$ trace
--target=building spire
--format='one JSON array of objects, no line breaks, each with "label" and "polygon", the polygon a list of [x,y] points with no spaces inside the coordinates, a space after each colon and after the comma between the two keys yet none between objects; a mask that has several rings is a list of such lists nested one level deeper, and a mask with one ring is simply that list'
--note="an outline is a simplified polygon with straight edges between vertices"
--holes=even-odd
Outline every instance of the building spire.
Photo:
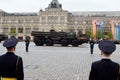
[{"label": "building spire", "polygon": [[51,0],[53,1],[49,4],[48,8],[62,8],[62,5],[57,1],[59,0]]}]

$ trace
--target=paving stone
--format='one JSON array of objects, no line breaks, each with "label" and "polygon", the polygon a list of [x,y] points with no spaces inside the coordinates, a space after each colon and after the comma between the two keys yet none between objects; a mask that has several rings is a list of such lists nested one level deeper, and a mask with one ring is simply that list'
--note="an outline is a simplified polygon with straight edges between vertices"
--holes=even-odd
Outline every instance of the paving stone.
[{"label": "paving stone", "polygon": [[[81,45],[78,47],[70,47],[72,46],[66,47],[61,47],[60,45],[50,46],[34,46],[36,45],[32,42],[30,43],[29,52],[25,52],[25,43],[23,42],[19,42],[17,46],[16,53],[18,55],[22,57],[23,58],[24,66],[25,80],[88,80],[90,70],[91,66],[91,63],[94,61],[100,60],[101,58],[100,52],[97,44],[95,46],[93,55],[90,54],[89,44],[85,44]],[[117,49],[111,57],[112,60],[117,62],[120,63],[120,45],[117,45]],[[0,47],[1,55],[5,53],[6,51],[6,50],[2,45],[3,41],[1,44],[0,42]]]}]

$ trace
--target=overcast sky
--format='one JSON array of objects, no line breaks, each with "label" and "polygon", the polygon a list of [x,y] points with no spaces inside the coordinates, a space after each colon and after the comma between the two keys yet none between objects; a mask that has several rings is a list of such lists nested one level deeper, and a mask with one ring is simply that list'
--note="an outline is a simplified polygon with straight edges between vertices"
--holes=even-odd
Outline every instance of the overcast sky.
[{"label": "overcast sky", "polygon": [[[65,10],[67,10],[71,12],[76,11],[120,11],[120,0],[58,0],[60,4],[61,3],[62,4],[62,8]],[[40,12],[38,11],[42,8],[43,9],[49,6],[47,5],[53,0],[0,0],[0,9],[7,12]]]}]

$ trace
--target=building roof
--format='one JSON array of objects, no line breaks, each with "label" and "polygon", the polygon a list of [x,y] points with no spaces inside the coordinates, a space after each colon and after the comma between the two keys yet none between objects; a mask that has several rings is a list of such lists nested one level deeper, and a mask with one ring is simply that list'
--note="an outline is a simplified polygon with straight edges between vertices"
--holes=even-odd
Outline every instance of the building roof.
[{"label": "building roof", "polygon": [[79,16],[87,16],[98,17],[111,16],[120,16],[120,11],[84,11],[80,12],[72,12],[71,11],[72,15]]},{"label": "building roof", "polygon": [[5,16],[38,16],[38,14],[36,13],[6,13]]},{"label": "building roof", "polygon": [[0,9],[0,12],[4,12],[4,11]]}]

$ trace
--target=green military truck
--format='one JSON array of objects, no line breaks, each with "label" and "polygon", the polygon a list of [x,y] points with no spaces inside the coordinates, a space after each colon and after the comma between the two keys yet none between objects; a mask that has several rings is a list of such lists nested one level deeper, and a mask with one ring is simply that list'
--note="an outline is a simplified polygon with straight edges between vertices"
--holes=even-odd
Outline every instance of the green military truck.
[{"label": "green military truck", "polygon": [[0,34],[0,42],[7,39],[8,37],[8,36],[4,34]]},{"label": "green military truck", "polygon": [[49,31],[51,32],[44,32],[36,31],[32,31],[31,36],[33,36],[33,40],[37,47],[38,46],[45,46],[43,45],[49,46],[53,46],[55,44],[61,44],[62,46],[66,46],[71,45],[75,47],[76,47],[84,43],[87,43],[88,41],[87,37],[86,39],[85,36],[77,37],[75,32],[56,32],[53,30]]}]

